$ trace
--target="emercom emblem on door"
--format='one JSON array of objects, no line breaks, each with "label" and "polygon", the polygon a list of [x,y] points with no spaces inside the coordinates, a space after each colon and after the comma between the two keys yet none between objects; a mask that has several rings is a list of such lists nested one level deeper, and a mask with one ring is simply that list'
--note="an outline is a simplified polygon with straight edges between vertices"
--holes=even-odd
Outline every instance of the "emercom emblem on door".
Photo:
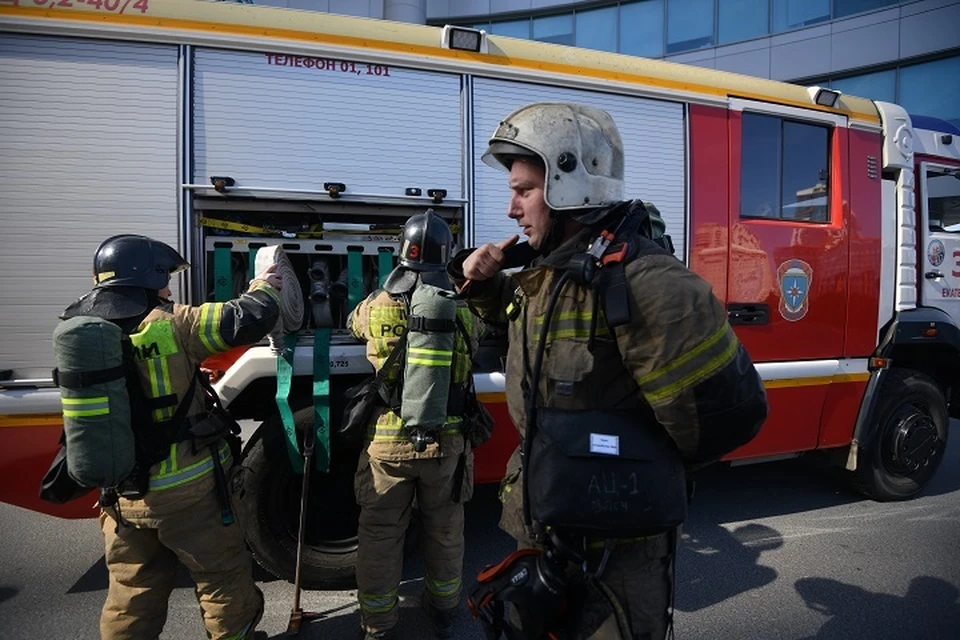
[{"label": "emercom emblem on door", "polygon": [[800,259],[792,259],[784,262],[778,267],[777,275],[780,286],[781,295],[779,305],[779,312],[784,319],[791,322],[796,322],[806,316],[809,310],[809,292],[813,278],[813,270],[809,264]]}]

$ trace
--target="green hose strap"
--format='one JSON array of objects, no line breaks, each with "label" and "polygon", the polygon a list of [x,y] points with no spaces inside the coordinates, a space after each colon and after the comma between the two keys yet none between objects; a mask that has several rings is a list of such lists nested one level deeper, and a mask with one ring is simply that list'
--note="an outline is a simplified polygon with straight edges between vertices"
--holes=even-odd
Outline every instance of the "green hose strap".
[{"label": "green hose strap", "polygon": [[386,250],[380,250],[378,257],[379,287],[383,288],[385,282],[394,267],[392,251]]},{"label": "green hose strap", "polygon": [[362,249],[358,249],[348,248],[348,303],[350,313],[363,299],[363,283],[362,260],[363,256]]},{"label": "green hose strap", "polygon": [[286,436],[286,447],[293,471],[298,474],[303,474],[303,462],[298,442],[293,413],[289,403],[289,394],[293,377],[293,361],[297,338],[296,334],[284,334],[283,347],[277,359],[277,384],[276,401]]},{"label": "green hose strap", "polygon": [[231,246],[218,246],[215,243],[214,254],[214,293],[216,302],[225,302],[233,299],[232,274],[232,261]]},{"label": "green hose strap", "polygon": [[256,275],[256,267],[255,263],[256,257],[259,247],[252,247],[249,251],[249,269],[248,273],[249,277],[248,280],[253,280]]},{"label": "green hose strap", "polygon": [[314,423],[316,431],[316,437],[314,453],[318,472],[328,473],[330,465],[330,374],[329,359],[331,330],[327,328],[321,328],[314,331],[313,388]]}]

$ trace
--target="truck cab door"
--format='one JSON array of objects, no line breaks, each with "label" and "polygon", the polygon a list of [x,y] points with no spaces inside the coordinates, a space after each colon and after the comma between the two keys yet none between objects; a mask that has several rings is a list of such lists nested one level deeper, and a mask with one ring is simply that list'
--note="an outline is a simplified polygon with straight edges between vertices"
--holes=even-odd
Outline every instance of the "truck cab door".
[{"label": "truck cab door", "polygon": [[831,374],[835,373],[837,359],[843,356],[849,280],[848,189],[846,176],[848,136],[845,118],[801,109],[732,100],[729,123],[731,150],[727,303],[729,321],[765,380],[771,411],[761,433],[737,454],[742,457],[809,450],[818,447],[818,429]]},{"label": "truck cab door", "polygon": [[923,306],[939,308],[949,314],[955,323],[960,324],[960,168],[924,162],[920,166],[920,207],[922,218],[920,226],[925,256],[921,259],[920,276],[920,301]]}]

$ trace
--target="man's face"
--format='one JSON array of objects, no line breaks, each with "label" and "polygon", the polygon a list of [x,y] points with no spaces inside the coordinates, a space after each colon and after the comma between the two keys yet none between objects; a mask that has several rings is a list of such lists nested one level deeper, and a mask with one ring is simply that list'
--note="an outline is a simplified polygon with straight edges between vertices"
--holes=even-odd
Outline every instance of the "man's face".
[{"label": "man's face", "polygon": [[166,287],[158,292],[158,297],[163,298],[161,299],[167,300],[172,297],[172,292],[170,286],[170,280],[168,277],[168,282]]},{"label": "man's face", "polygon": [[509,180],[509,185],[512,193],[508,208],[508,216],[517,221],[532,248],[539,250],[549,233],[552,224],[550,210],[545,201],[543,191],[545,175],[545,169],[538,163],[516,158],[512,164]]}]

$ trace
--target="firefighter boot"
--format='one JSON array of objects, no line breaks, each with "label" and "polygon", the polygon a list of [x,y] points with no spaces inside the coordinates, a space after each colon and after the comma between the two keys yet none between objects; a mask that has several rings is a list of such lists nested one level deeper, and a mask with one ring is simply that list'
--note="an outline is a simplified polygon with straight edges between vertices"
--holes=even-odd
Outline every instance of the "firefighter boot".
[{"label": "firefighter boot", "polygon": [[442,639],[448,639],[453,637],[453,621],[455,609],[440,610],[431,604],[427,598],[423,598],[423,608],[428,618],[435,637]]}]

